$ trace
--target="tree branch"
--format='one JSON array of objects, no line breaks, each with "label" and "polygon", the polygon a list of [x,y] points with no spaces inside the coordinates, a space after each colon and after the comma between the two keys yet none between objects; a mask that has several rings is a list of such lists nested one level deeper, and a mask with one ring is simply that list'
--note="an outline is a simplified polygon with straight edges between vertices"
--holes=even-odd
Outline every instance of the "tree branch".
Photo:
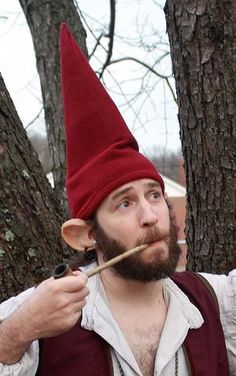
[{"label": "tree branch", "polygon": [[110,0],[110,8],[111,14],[110,19],[109,32],[107,36],[108,36],[110,40],[109,41],[107,57],[105,62],[99,75],[100,80],[101,79],[105,70],[108,65],[110,65],[110,61],[112,56],[114,39],[115,23],[115,17],[116,13],[115,6],[115,0]]},{"label": "tree branch", "polygon": [[41,107],[40,111],[38,113],[33,119],[34,120],[32,120],[25,126],[25,130],[26,129],[34,123],[36,119],[37,120],[39,118],[41,114],[44,109],[44,107]]},{"label": "tree branch", "polygon": [[[109,62],[109,65],[115,64],[124,61],[133,61],[143,66],[158,77],[165,80],[170,90],[174,100],[177,104],[177,99],[173,89],[170,84],[169,79],[172,76],[168,76],[162,75],[155,70],[155,69],[144,62],[133,57],[126,57],[118,59]],[[165,53],[161,58],[161,59],[165,57],[168,53]],[[159,60],[160,62],[160,59]]]},{"label": "tree branch", "polygon": [[98,38],[96,38],[96,42],[91,53],[89,55],[89,61],[92,55],[93,56],[98,46],[101,45],[100,41],[101,39],[104,35],[102,32]]}]

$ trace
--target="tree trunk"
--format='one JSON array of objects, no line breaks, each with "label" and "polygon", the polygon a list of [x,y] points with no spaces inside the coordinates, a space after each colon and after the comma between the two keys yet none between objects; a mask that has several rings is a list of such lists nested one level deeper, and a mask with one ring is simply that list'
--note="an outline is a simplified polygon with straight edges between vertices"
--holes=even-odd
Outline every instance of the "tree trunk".
[{"label": "tree trunk", "polygon": [[165,10],[176,86],[178,99],[180,130],[186,172],[188,212],[187,219],[187,241],[189,249],[189,268],[196,271],[200,270],[219,273],[228,271],[236,266],[236,249],[235,245],[236,223],[235,207],[236,199],[236,166],[235,162],[236,148],[236,13],[236,0],[166,0]]},{"label": "tree trunk", "polygon": [[44,108],[48,143],[53,166],[52,169],[55,189],[55,193],[63,206],[66,207],[65,190],[65,142],[63,120],[63,115],[61,103],[60,70],[59,47],[59,32],[61,23],[66,22],[77,39],[82,49],[87,53],[85,41],[86,33],[83,27],[74,4],[73,0],[62,0],[58,1],[50,0],[43,1],[39,0],[19,0],[27,20],[28,25],[30,29],[33,41],[36,57],[38,73],[40,78]]},{"label": "tree trunk", "polygon": [[53,266],[69,256],[72,252],[61,242],[60,227],[64,220],[59,202],[56,198],[54,192],[45,176],[38,158],[29,141],[11,100],[0,74],[0,196],[0,296],[1,301],[48,277]]}]

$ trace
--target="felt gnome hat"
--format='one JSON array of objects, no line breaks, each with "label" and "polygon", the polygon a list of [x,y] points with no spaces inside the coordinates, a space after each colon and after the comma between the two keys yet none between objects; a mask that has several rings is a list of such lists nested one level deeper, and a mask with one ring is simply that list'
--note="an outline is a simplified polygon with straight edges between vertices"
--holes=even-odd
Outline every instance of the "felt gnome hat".
[{"label": "felt gnome hat", "polygon": [[60,34],[61,71],[62,79],[62,89],[64,109],[64,116],[66,135],[67,171],[66,186],[71,216],[85,220],[90,219],[104,199],[114,190],[124,184],[138,179],[149,178],[159,182],[164,193],[164,182],[152,163],[138,151],[138,144],[129,130],[116,106],[93,71],[84,55],[65,24],[62,24]]}]

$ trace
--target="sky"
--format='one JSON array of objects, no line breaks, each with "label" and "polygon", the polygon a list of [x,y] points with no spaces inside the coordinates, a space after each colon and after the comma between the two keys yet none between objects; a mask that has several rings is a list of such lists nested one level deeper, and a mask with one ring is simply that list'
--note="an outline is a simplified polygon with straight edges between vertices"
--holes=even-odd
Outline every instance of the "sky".
[{"label": "sky", "polygon": [[[143,95],[136,98],[131,109],[122,95],[120,90],[125,91],[127,101],[134,94],[139,91],[140,83],[136,78],[142,76],[143,68],[134,62],[123,62],[110,67],[104,78],[106,86],[111,96],[119,108],[127,124],[138,141],[141,151],[149,155],[166,148],[174,152],[180,149],[179,130],[177,118],[177,107],[165,82],[155,76],[149,76],[145,82],[145,86],[149,88],[151,101],[147,101],[147,96]],[[43,113],[31,124],[32,120],[36,118],[42,108],[42,102],[40,88],[31,36],[23,13],[18,0],[0,0],[0,70],[8,90],[12,98],[22,122],[29,133],[34,132],[45,134],[45,129]],[[168,50],[164,11],[157,4],[164,5],[164,0],[118,0],[117,5],[116,28],[117,37],[114,46],[114,59],[126,56],[130,56],[141,59],[151,66],[154,62],[153,55],[156,60],[159,55]],[[79,5],[85,16],[88,24],[97,36],[100,32],[102,22],[105,32],[109,23],[109,0],[101,0],[97,1],[78,0]],[[171,76],[171,62],[168,55],[157,67],[159,73]],[[96,58],[91,59],[90,63],[96,71],[98,65],[98,60],[104,61],[104,55],[101,48]],[[90,53],[94,45],[94,39],[88,31],[87,45]],[[140,47],[138,37],[142,39],[148,46],[144,52]],[[121,90],[115,84],[118,80],[121,84]],[[158,38],[164,43],[156,46]],[[106,46],[107,37],[101,41]],[[155,50],[155,54],[149,52],[153,49]],[[171,81],[174,88],[174,81],[172,77]]]}]

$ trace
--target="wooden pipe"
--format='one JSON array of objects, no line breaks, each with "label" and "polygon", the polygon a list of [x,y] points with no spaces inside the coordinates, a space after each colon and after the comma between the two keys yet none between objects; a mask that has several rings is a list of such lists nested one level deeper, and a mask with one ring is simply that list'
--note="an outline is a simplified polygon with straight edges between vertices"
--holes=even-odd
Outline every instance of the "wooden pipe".
[{"label": "wooden pipe", "polygon": [[67,276],[73,275],[73,274],[72,270],[68,264],[64,263],[59,263],[61,264],[55,265],[57,266],[53,269],[52,276],[55,279],[61,278]]},{"label": "wooden pipe", "polygon": [[[108,268],[109,267],[113,266],[117,263],[126,258],[141,251],[145,250],[148,246],[148,244],[144,244],[139,246],[138,246],[127,251],[119,255],[99,266],[98,266],[91,270],[86,273],[88,277],[88,278]],[[72,275],[73,275],[73,273],[69,265],[65,263],[59,263],[54,269],[52,273],[52,276],[56,279],[67,276]]]}]

